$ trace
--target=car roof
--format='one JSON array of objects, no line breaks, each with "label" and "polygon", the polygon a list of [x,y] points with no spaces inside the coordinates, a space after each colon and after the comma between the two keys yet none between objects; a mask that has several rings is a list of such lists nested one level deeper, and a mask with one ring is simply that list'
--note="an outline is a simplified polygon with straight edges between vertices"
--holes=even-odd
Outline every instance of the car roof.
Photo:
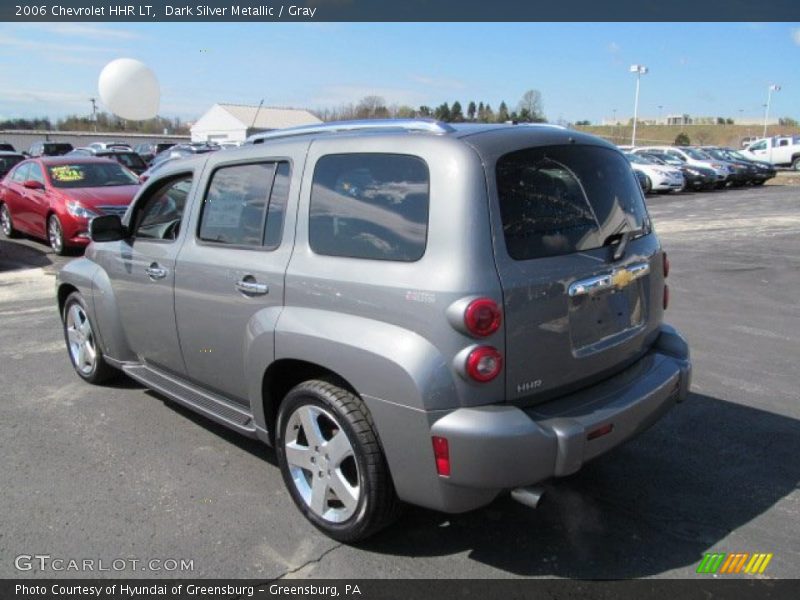
[{"label": "car roof", "polygon": [[0,150],[0,156],[26,156],[21,153],[22,152]]}]

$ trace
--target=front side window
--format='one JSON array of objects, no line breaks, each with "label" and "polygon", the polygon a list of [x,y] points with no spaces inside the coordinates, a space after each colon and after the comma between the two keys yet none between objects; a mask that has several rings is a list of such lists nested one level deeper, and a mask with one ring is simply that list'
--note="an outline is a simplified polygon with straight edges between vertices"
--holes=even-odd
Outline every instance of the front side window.
[{"label": "front side window", "polygon": [[174,241],[177,237],[192,183],[192,175],[181,175],[164,183],[145,199],[143,204],[136,211],[134,216],[133,237],[137,239],[162,240]]},{"label": "front side window", "polygon": [[365,154],[328,155],[321,158],[315,168],[311,196],[309,240],[312,250],[319,254],[367,259],[411,262],[421,258],[426,247],[429,204],[429,172],[426,163],[418,157],[394,154]]},{"label": "front side window", "polygon": [[767,141],[762,141],[753,145],[749,148],[750,151],[754,151],[765,150],[767,145]]},{"label": "front side window", "polygon": [[502,224],[508,254],[517,261],[567,254],[597,248],[607,244],[610,237],[629,231],[641,234],[649,231],[649,223],[640,188],[625,157],[613,150],[594,146],[565,145],[527,149],[506,154],[497,161],[496,178]]},{"label": "front side window", "polygon": [[275,172],[275,163],[259,163],[228,166],[217,169],[213,175],[204,200],[199,229],[199,236],[201,240],[229,245],[261,246],[269,196]]},{"label": "front side window", "polygon": [[45,181],[43,173],[41,167],[35,163],[31,163],[29,172],[26,177],[29,180],[33,180],[38,182],[44,185]]}]

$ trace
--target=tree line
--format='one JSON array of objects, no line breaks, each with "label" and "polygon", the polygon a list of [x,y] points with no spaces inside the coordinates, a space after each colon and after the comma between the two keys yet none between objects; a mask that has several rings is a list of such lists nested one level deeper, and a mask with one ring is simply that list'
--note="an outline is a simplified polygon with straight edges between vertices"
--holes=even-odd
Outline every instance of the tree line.
[{"label": "tree line", "polygon": [[163,134],[165,130],[170,134],[179,135],[188,135],[189,127],[178,117],[171,118],[159,117],[142,121],[129,121],[105,112],[98,112],[94,121],[90,116],[70,115],[54,121],[46,117],[36,118],[20,118],[0,120],[0,130],[38,130],[61,131],[89,131],[118,132],[152,134]]},{"label": "tree line", "polygon": [[507,121],[526,122],[546,122],[541,93],[537,90],[531,89],[524,94],[514,108],[510,109],[506,101],[501,101],[496,110],[487,102],[471,100],[466,105],[466,109],[458,99],[451,104],[446,102],[434,107],[424,105],[413,107],[406,105],[388,104],[382,96],[366,96],[356,103],[347,103],[334,108],[319,109],[313,112],[323,121],[335,121],[357,119],[396,118],[433,118],[440,121],[455,123],[464,122],[487,123],[502,123]]}]

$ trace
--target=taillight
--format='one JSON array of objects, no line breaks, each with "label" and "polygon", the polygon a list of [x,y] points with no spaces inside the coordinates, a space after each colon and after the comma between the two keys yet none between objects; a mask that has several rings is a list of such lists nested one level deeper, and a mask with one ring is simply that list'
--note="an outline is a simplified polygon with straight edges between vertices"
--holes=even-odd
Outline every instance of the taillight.
[{"label": "taillight", "polygon": [[663,296],[663,308],[665,311],[668,307],[670,297],[668,284],[667,286],[665,283],[664,287]]},{"label": "taillight", "polygon": [[477,382],[484,383],[492,380],[501,372],[503,361],[502,356],[497,349],[489,346],[479,346],[470,352],[466,361],[466,371],[468,376]]},{"label": "taillight", "polygon": [[663,264],[663,275],[665,278],[668,277],[670,269],[670,263],[666,252],[664,252],[663,254],[662,252]]},{"label": "taillight", "polygon": [[487,298],[479,298],[469,303],[464,312],[464,323],[468,331],[472,334],[479,337],[486,337],[496,332],[499,328],[502,322],[502,312],[494,300]]},{"label": "taillight", "polygon": [[450,465],[449,450],[447,438],[436,436],[432,436],[432,441],[437,473],[441,476],[449,476],[451,471]]}]

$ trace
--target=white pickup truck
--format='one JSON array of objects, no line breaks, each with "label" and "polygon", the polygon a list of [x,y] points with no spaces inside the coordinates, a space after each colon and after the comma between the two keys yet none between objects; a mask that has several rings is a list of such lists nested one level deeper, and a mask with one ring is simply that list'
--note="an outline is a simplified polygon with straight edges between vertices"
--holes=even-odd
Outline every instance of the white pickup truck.
[{"label": "white pickup truck", "polygon": [[790,166],[795,170],[800,171],[800,136],[796,135],[794,136],[777,136],[769,138],[764,138],[751,143],[742,153],[756,160],[765,161],[777,166]]}]

